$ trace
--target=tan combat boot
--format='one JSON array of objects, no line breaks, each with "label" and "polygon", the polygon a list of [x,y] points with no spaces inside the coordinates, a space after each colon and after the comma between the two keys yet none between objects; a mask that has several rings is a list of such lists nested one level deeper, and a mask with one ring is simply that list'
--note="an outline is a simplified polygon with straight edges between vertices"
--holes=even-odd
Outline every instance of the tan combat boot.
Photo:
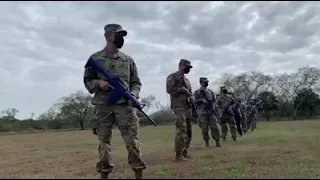
[{"label": "tan combat boot", "polygon": [[100,179],[109,179],[108,176],[109,178],[109,173],[101,172],[100,175]]},{"label": "tan combat boot", "polygon": [[135,178],[138,179],[143,179],[143,169],[134,169]]},{"label": "tan combat boot", "polygon": [[220,141],[218,140],[216,140],[216,147],[221,147]]},{"label": "tan combat boot", "polygon": [[178,162],[186,161],[186,159],[181,155],[183,154],[177,153],[176,152],[176,156],[175,161]]},{"label": "tan combat boot", "polygon": [[185,159],[192,159],[192,156],[191,156],[187,154],[189,153],[185,152],[184,151],[183,156]]}]

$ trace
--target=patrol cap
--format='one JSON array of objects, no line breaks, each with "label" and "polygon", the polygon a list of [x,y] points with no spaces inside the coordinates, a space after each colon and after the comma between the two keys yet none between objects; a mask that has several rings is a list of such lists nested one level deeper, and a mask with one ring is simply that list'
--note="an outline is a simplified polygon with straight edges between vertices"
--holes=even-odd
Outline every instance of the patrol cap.
[{"label": "patrol cap", "polygon": [[119,33],[123,34],[122,35],[122,36],[126,36],[127,35],[127,31],[125,30],[123,30],[122,26],[118,24],[107,24],[104,28],[104,30],[106,34],[114,32]]},{"label": "patrol cap", "polygon": [[190,61],[185,59],[181,59],[179,63],[180,64],[182,64],[188,67],[193,68],[193,66],[192,66]]},{"label": "patrol cap", "polygon": [[199,80],[201,82],[209,82],[209,80],[205,77],[200,77]]},{"label": "patrol cap", "polygon": [[226,86],[221,86],[220,89],[222,90],[223,89],[227,89]]}]

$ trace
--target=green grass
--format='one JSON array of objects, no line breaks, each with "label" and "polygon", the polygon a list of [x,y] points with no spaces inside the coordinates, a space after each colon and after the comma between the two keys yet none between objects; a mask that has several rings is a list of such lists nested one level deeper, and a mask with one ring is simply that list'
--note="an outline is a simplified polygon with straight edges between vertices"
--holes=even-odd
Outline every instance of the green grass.
[{"label": "green grass", "polygon": [[[153,127],[144,127],[140,129],[140,136],[143,158],[149,167],[145,170],[145,178],[219,178],[232,179],[255,178],[320,178],[320,150],[319,137],[320,121],[308,121],[292,121],[280,122],[258,123],[258,128],[253,132],[248,132],[244,137],[240,137],[238,142],[231,141],[230,134],[226,142],[222,142],[222,148],[211,147],[205,148],[198,125],[193,125],[193,137],[190,152],[195,157],[187,162],[179,163],[174,163],[174,137],[175,131],[173,125]],[[0,173],[2,178],[98,178],[94,168],[98,158],[97,153],[98,139],[89,131],[66,131],[64,132],[55,132],[0,136]],[[118,130],[114,130],[112,142],[112,151],[115,167],[110,178],[133,178],[133,174],[127,163],[127,153],[122,139]]]}]

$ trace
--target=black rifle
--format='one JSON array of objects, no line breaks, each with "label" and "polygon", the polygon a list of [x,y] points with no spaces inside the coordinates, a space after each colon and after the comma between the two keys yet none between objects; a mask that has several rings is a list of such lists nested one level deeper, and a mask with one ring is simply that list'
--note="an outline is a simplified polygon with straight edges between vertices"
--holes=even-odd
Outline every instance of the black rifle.
[{"label": "black rifle", "polygon": [[207,102],[205,108],[205,109],[210,111],[212,114],[216,116],[217,119],[218,117],[218,116],[216,112],[213,107],[215,102],[216,101],[209,100],[204,90],[200,90],[200,91],[203,95],[205,99]]}]

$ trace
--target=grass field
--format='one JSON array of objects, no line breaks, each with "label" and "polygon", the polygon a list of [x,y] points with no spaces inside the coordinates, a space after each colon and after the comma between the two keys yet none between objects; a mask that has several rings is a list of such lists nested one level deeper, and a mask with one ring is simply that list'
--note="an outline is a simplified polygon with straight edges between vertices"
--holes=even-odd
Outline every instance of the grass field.
[{"label": "grass field", "polygon": [[[173,148],[174,126],[145,127],[140,130],[140,135],[143,157],[148,165],[144,177],[149,178],[320,178],[320,132],[320,121],[288,121],[286,122],[258,123],[258,129],[252,133],[248,133],[243,137],[239,138],[239,142],[232,142],[230,137],[222,144],[222,148],[211,147],[205,149],[198,125],[193,125],[193,139],[190,152],[195,158],[187,162],[179,163],[174,162],[174,153]],[[97,157],[97,143],[96,136],[92,135],[90,131],[71,131],[67,132],[58,132],[15,135],[0,135],[0,170],[1,178],[98,178],[95,168]],[[127,163],[127,153],[118,130],[114,130],[112,145],[115,168],[110,178],[134,178],[133,174]]]}]

